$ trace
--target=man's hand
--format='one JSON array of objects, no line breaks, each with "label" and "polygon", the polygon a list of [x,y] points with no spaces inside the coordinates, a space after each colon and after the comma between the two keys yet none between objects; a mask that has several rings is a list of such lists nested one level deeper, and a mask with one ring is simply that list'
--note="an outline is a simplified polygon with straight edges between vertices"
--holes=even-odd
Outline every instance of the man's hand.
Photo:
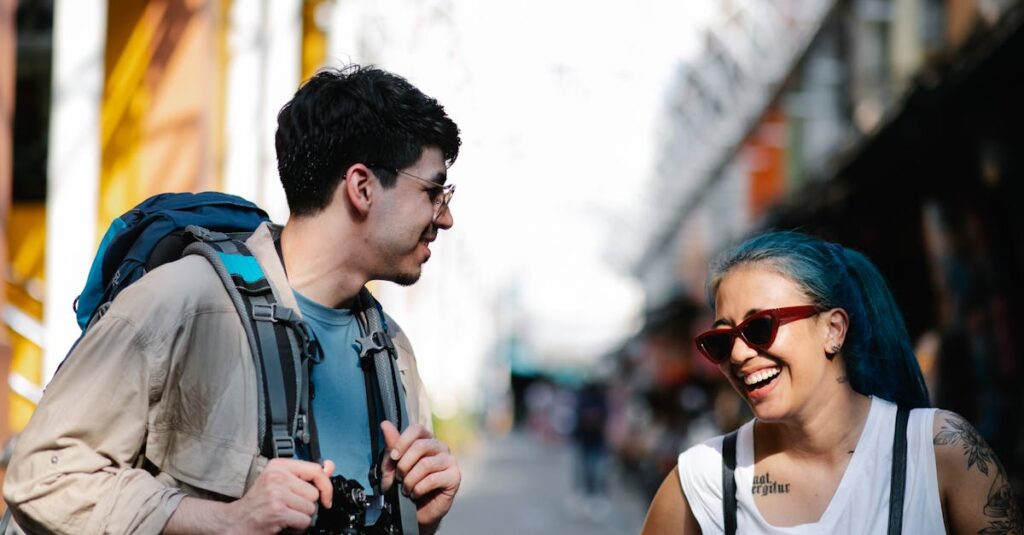
[{"label": "man's hand", "polygon": [[397,475],[405,490],[417,506],[417,522],[429,532],[433,531],[450,508],[461,483],[461,472],[456,461],[445,444],[434,438],[428,430],[419,424],[412,424],[401,435],[391,422],[385,421],[381,425],[388,451],[382,470],[383,476],[383,490],[389,490]]},{"label": "man's hand", "polygon": [[304,530],[310,527],[318,499],[325,508],[331,507],[334,492],[329,479],[334,469],[334,462],[326,461],[323,467],[315,463],[289,459],[276,458],[269,461],[257,480],[242,498],[230,504],[231,513],[229,517],[234,519],[233,525],[229,527],[232,533],[257,533],[276,534],[286,530]]}]

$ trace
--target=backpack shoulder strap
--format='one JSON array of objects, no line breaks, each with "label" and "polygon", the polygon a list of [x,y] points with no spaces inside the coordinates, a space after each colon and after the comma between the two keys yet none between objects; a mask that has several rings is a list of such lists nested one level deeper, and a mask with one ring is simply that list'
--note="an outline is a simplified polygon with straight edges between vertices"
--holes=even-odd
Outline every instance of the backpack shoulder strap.
[{"label": "backpack shoulder strap", "polygon": [[897,413],[893,446],[890,490],[889,523],[888,534],[897,535],[902,532],[903,508],[906,480],[907,440],[907,428],[910,410],[906,407],[900,406]]},{"label": "backpack shoulder strap", "polygon": [[183,254],[195,254],[206,258],[215,269],[238,312],[253,355],[257,378],[259,417],[258,433],[261,453],[268,458],[295,456],[296,439],[307,445],[313,442],[309,422],[309,361],[319,357],[311,330],[293,310],[278,303],[259,263],[243,242],[221,233],[207,231],[199,241],[188,246]]},{"label": "backpack shoulder strap", "polygon": [[[368,401],[371,407],[370,415],[371,437],[377,436],[379,424],[385,419],[390,421],[402,432],[409,424],[403,420],[404,393],[397,365],[397,353],[392,340],[380,305],[364,287],[357,297],[359,310],[366,322],[364,335],[357,341],[360,347],[360,362],[363,368],[367,385]],[[397,483],[386,493],[393,512],[400,521],[402,535],[415,535],[419,533],[415,504],[399,487],[403,484]],[[380,492],[380,468],[386,449],[373,442],[375,464],[371,469],[370,480],[375,492]],[[383,413],[379,415],[371,408],[379,405]]]},{"label": "backpack shoulder strap", "polygon": [[734,430],[723,437],[722,460],[723,517],[724,521],[724,535],[735,535],[737,527],[737,508],[735,475],[736,459],[736,447],[738,430]]}]

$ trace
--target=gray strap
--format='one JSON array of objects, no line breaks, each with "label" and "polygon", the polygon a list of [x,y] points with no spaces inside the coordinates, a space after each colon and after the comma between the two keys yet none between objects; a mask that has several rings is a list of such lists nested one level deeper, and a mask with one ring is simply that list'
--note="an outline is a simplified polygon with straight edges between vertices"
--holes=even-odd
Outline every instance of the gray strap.
[{"label": "gray strap", "polygon": [[[401,431],[408,427],[408,422],[403,421],[402,410],[404,403],[404,391],[397,365],[397,354],[392,341],[384,326],[381,314],[372,295],[364,288],[360,292],[358,299],[360,308],[366,319],[367,325],[367,334],[359,339],[362,357],[372,354],[380,396],[386,419],[390,421]],[[416,504],[401,491],[401,482],[397,482],[392,494],[396,499],[393,504],[397,507],[401,522],[403,535],[418,535],[419,528],[416,518]]]},{"label": "gray strap", "polygon": [[[275,457],[294,457],[294,438],[288,423],[287,397],[284,384],[285,380],[281,366],[283,365],[280,358],[274,361],[264,360],[267,381],[266,388],[269,395],[271,414],[270,428],[273,438],[273,444]],[[256,321],[256,334],[258,338],[262,355],[267,355],[271,351],[276,352],[277,340],[274,328],[274,315],[272,311],[276,308],[276,304],[272,296],[268,295],[250,296],[253,309],[252,316]],[[260,314],[257,310],[271,310],[270,315]]]},{"label": "gray strap", "polygon": [[[295,438],[309,444],[311,439],[308,421],[308,384],[303,351],[309,349],[309,329],[301,333],[295,332],[306,327],[291,310],[278,304],[268,284],[260,293],[248,292],[243,296],[219,256],[219,252],[248,256],[253,256],[242,243],[227,239],[214,242],[199,242],[189,245],[182,254],[197,254],[207,259],[217,272],[240,316],[253,356],[258,393],[258,441],[265,455],[276,457],[293,457],[295,453]],[[296,379],[295,392],[298,398],[293,411],[289,411],[284,366],[292,366],[291,375]],[[268,442],[270,451],[266,451]]]},{"label": "gray strap", "polygon": [[373,298],[366,289],[360,291],[359,299],[367,322],[367,335],[360,339],[362,355],[370,354],[374,361],[379,388],[386,419],[394,424],[402,432],[407,426],[407,422],[403,422],[400,402],[404,399],[400,377],[397,369],[395,351],[390,336],[386,333],[380,313]]},{"label": "gray strap", "polygon": [[250,321],[245,321],[249,314],[242,297],[235,287],[234,283],[216,250],[209,243],[197,242],[189,245],[185,248],[182,255],[195,254],[206,258],[220,278],[238,313],[244,330],[250,347],[256,376],[258,411],[258,444],[263,444],[266,436],[267,423],[265,418],[266,410],[266,399],[263,375],[263,367],[258,343]]}]

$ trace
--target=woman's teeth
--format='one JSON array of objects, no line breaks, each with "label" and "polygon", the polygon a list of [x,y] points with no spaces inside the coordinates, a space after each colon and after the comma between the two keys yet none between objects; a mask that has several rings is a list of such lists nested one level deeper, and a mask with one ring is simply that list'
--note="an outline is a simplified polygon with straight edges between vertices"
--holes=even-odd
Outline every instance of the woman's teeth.
[{"label": "woman's teeth", "polygon": [[758,371],[743,378],[744,383],[749,386],[769,379],[774,377],[780,373],[780,368],[771,368]]}]

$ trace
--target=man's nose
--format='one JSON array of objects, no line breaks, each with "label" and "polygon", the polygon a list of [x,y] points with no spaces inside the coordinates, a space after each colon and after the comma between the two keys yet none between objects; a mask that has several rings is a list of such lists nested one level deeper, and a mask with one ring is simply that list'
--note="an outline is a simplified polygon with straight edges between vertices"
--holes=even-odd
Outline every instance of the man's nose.
[{"label": "man's nose", "polygon": [[437,228],[445,230],[450,229],[454,223],[453,215],[449,206],[443,206],[441,211],[435,219],[434,224]]}]

